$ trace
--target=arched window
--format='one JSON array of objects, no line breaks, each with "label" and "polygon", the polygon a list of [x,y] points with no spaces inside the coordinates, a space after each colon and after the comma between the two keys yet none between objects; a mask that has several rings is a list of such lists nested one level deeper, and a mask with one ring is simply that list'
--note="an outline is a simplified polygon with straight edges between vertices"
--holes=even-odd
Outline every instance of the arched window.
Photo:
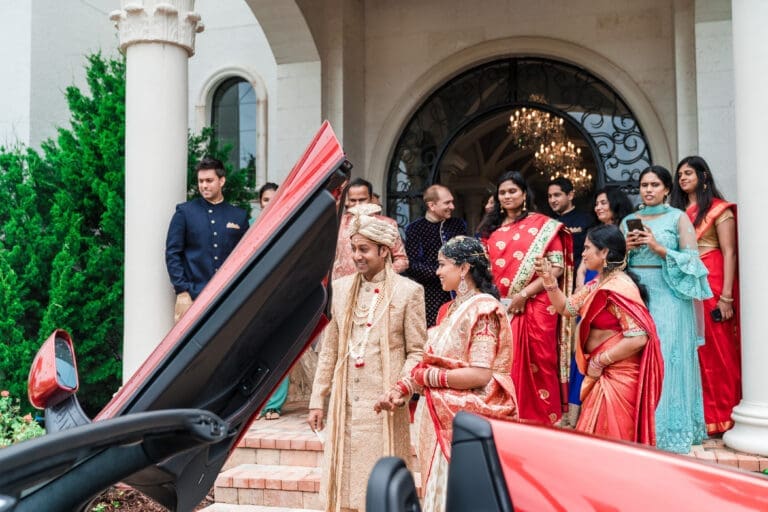
[{"label": "arched window", "polygon": [[513,57],[486,62],[459,74],[439,87],[417,109],[401,133],[389,163],[387,203],[387,214],[396,219],[401,227],[424,214],[423,191],[436,182],[452,188],[456,207],[453,215],[465,217],[471,223],[479,219],[484,198],[502,172],[513,169],[521,171],[532,187],[540,208],[546,209],[546,187],[553,174],[536,169],[534,158],[541,147],[522,144],[509,129],[510,117],[524,107],[562,119],[567,139],[581,149],[584,170],[592,176],[592,185],[581,198],[582,208],[590,210],[591,192],[596,187],[617,187],[632,195],[638,194],[639,173],[653,162],[648,142],[639,122],[623,98],[606,83],[586,70],[568,63],[535,57]]},{"label": "arched window", "polygon": [[211,113],[211,123],[214,127],[217,135],[223,144],[231,144],[230,162],[235,170],[245,168],[254,169],[257,156],[257,121],[258,117],[256,93],[250,83],[241,77],[231,77],[220,84],[214,92]]}]

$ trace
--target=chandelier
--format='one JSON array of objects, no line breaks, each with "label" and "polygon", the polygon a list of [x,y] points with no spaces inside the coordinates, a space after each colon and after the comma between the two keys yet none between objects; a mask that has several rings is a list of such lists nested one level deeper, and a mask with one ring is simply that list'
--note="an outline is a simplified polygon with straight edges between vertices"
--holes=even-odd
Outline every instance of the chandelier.
[{"label": "chandelier", "polygon": [[550,181],[560,177],[568,178],[573,185],[576,196],[586,193],[592,186],[592,176],[582,164],[581,148],[577,148],[574,143],[567,139],[557,141],[553,140],[546,144],[541,143],[539,150],[535,152],[535,166],[543,176],[548,176]]},{"label": "chandelier", "polygon": [[536,159],[535,166],[541,170],[551,173],[561,169],[571,168],[575,168],[581,165],[582,160],[581,153],[581,149],[575,147],[574,143],[567,139],[562,141],[558,141],[552,140],[546,145],[542,143],[534,155]]},{"label": "chandelier", "polygon": [[517,146],[524,149],[530,147],[535,147],[545,142],[554,136],[564,136],[564,119],[547,112],[533,108],[528,108],[524,107],[516,110],[510,116],[507,130],[515,140]]},{"label": "chandelier", "polygon": [[[582,164],[581,149],[576,147],[572,141],[568,139],[563,118],[540,109],[523,107],[515,110],[510,116],[507,131],[514,140],[518,148],[525,149],[539,148],[534,154],[534,166],[539,170],[540,174],[553,180],[559,177],[565,177],[573,183],[576,195],[580,195],[590,190],[592,186],[592,176]],[[547,103],[543,97],[531,96],[530,101],[540,103]]]}]

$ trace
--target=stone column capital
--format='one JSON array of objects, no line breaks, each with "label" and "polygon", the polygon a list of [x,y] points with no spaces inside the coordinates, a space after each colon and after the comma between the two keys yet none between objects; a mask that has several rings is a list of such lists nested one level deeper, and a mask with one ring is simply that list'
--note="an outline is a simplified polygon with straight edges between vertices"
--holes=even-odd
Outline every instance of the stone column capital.
[{"label": "stone column capital", "polygon": [[151,42],[172,44],[184,48],[191,57],[194,53],[195,34],[204,31],[204,26],[198,13],[192,10],[194,4],[194,0],[174,0],[158,1],[146,0],[143,4],[139,2],[124,2],[122,9],[111,12],[110,17],[118,30],[120,39],[120,51],[125,52],[128,46],[139,43]]}]

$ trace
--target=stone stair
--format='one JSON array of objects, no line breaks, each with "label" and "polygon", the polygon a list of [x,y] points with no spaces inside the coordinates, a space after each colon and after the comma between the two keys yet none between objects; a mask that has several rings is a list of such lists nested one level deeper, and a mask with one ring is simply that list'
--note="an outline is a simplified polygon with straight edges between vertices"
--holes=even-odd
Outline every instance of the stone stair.
[{"label": "stone stair", "polygon": [[[323,445],[315,433],[306,424],[306,402],[298,403],[288,403],[281,418],[274,420],[259,419],[252,424],[225,465],[215,482],[214,491],[215,504],[205,508],[200,512],[304,512],[324,509],[319,495]],[[419,475],[414,475],[419,488]]]}]

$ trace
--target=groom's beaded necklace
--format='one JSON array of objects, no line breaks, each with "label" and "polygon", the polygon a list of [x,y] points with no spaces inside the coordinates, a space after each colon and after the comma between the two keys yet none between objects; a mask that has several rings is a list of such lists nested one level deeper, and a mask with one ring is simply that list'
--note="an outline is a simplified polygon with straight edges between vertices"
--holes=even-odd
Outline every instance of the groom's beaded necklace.
[{"label": "groom's beaded necklace", "polygon": [[364,357],[365,351],[373,324],[373,318],[381,298],[380,288],[375,288],[372,299],[368,305],[361,304],[353,309],[353,322],[359,325],[363,323],[360,319],[364,318],[365,320],[363,335],[357,343],[353,343],[351,336],[349,343],[349,355],[353,358],[355,367],[360,368],[364,367],[365,363]]}]

